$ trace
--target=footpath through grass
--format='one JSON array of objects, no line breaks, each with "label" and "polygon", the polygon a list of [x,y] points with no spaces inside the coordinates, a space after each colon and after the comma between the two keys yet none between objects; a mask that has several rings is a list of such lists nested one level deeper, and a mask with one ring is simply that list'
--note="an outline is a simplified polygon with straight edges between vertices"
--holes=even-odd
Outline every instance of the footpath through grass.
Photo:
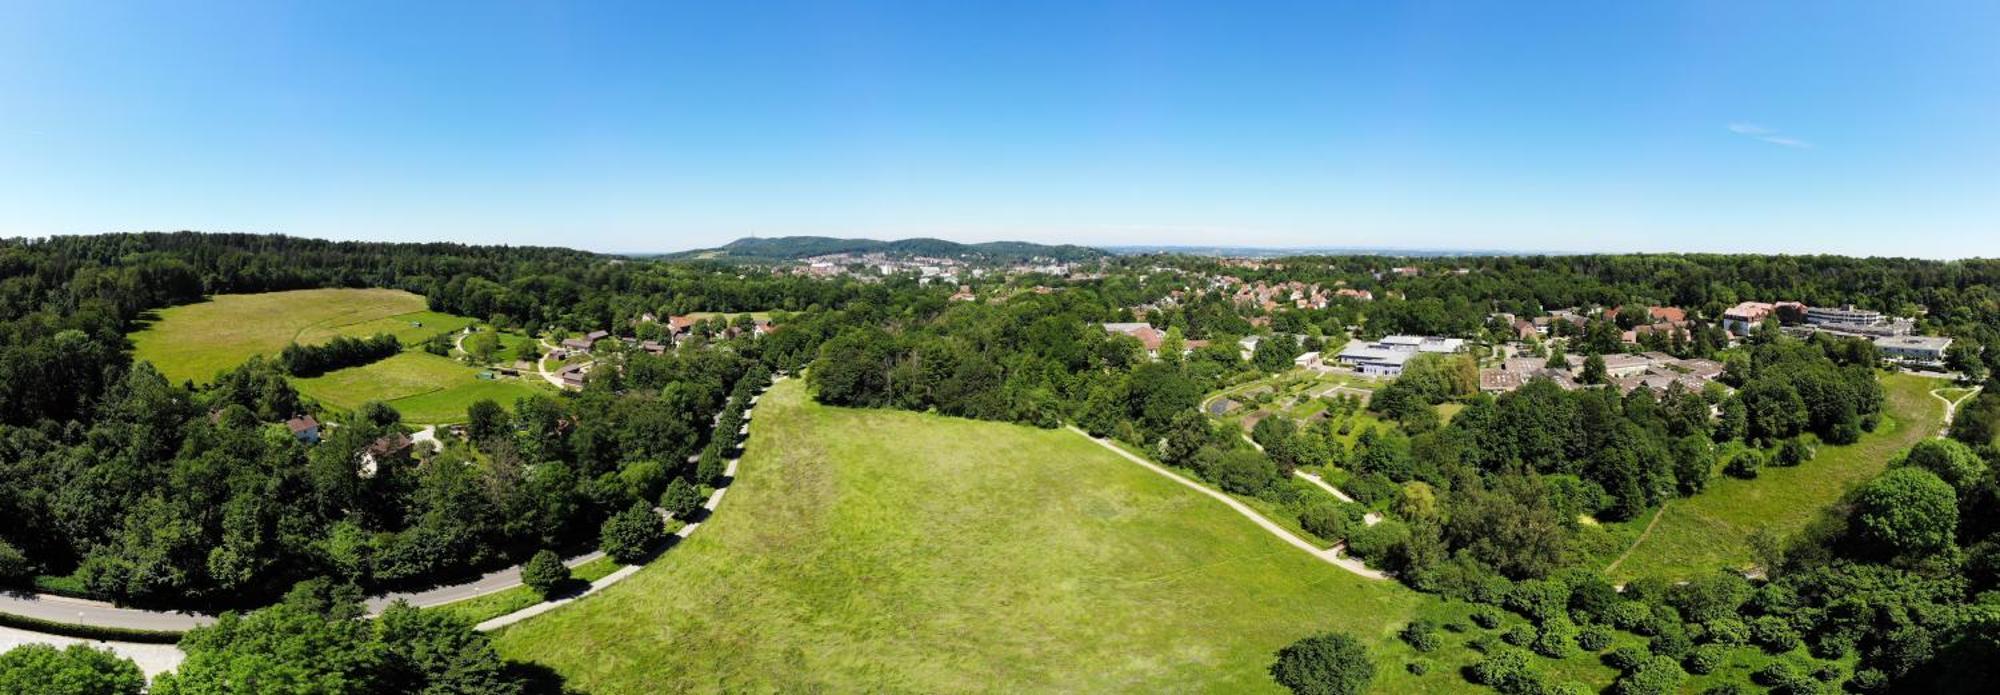
[{"label": "footpath through grass", "polygon": [[[1706,490],[1691,498],[1671,500],[1659,514],[1659,522],[1632,547],[1629,555],[1609,574],[1614,582],[1647,576],[1679,578],[1710,572],[1722,567],[1743,567],[1751,562],[1748,539],[1761,526],[1782,536],[1795,532],[1851,488],[1882,471],[1892,457],[1939,430],[1945,405],[1928,392],[1949,382],[1908,374],[1891,374],[1883,377],[1886,415],[1877,430],[1851,446],[1821,446],[1815,459],[1795,467],[1765,467],[1757,479],[1743,480],[1717,474]],[[1653,518],[1649,515],[1622,525],[1635,535]]]},{"label": "footpath through grass", "polygon": [[1312,632],[1340,628],[1376,645],[1382,692],[1473,691],[1451,664],[1418,678],[1401,669],[1411,652],[1392,636],[1429,599],[1392,583],[1363,580],[1288,546],[1219,504],[1067,432],[894,411],[861,411],[816,406],[796,379],[776,386],[759,403],[753,436],[726,508],[698,534],[624,583],[496,634],[497,646],[509,658],[542,663],[589,693],[824,691],[921,692],[1278,691],[1266,672],[1276,649]]}]

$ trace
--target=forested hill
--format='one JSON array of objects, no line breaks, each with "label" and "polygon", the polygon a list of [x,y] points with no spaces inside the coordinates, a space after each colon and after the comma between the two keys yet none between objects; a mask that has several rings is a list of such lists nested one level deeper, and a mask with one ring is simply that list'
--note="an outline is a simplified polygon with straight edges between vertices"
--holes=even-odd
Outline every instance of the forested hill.
[{"label": "forested hill", "polygon": [[757,262],[787,261],[837,253],[869,253],[963,259],[1002,263],[1016,262],[1039,258],[1061,261],[1093,260],[1111,255],[1102,249],[1073,245],[1045,245],[1026,242],[1008,241],[968,244],[932,238],[915,238],[890,241],[807,236],[765,238],[751,237],[736,240],[719,248],[695,250],[662,256],[668,259],[697,259]]}]

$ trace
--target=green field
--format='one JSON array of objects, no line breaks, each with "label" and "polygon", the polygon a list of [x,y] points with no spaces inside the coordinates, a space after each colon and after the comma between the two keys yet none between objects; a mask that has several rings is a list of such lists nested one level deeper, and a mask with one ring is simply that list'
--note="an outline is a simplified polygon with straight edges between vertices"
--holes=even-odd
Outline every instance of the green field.
[{"label": "green field", "polygon": [[1726,566],[1741,567],[1751,562],[1747,540],[1756,529],[1765,526],[1782,536],[1797,531],[1850,488],[1880,472],[1900,451],[1937,432],[1943,416],[1943,404],[1927,392],[1947,382],[1908,374],[1884,375],[1886,414],[1876,432],[1866,434],[1860,442],[1847,446],[1821,446],[1815,459],[1796,467],[1765,467],[1755,480],[1741,480],[1717,474],[1705,490],[1692,498],[1671,500],[1658,514],[1659,519],[1650,532],[1642,531],[1653,515],[1618,525],[1641,538],[1610,575],[1616,582],[1642,576],[1686,577]]},{"label": "green field", "polygon": [[1276,649],[1315,630],[1343,629],[1376,643],[1385,659],[1378,685],[1392,691],[1473,690],[1452,668],[1438,669],[1419,679],[1400,670],[1393,632],[1427,599],[1392,583],[1363,580],[1287,546],[1221,505],[1130,463],[1072,433],[903,412],[832,409],[811,405],[798,381],[787,381],[764,396],[740,474],[721,510],[701,531],[626,582],[496,635],[503,655],[550,665],[580,689],[597,694],[699,691],[1188,691],[1275,692],[1265,671]]},{"label": "green field", "polygon": [[408,350],[393,357],[367,365],[334,371],[321,376],[292,380],[299,392],[325,405],[349,411],[368,401],[382,401],[398,410],[407,423],[432,424],[462,422],[469,404],[482,399],[490,399],[510,408],[519,397],[548,390],[537,376],[529,376],[517,379],[481,380],[475,376],[480,372],[451,359],[416,350]]},{"label": "green field", "polygon": [[291,342],[320,343],[339,335],[366,336],[382,332],[394,333],[407,344],[471,324],[472,319],[426,311],[426,300],[420,295],[390,289],[320,289],[240,295],[218,295],[204,302],[158,310],[147,327],[131,335],[137,359],[149,361],[171,380],[206,380],[256,355],[275,355]]}]

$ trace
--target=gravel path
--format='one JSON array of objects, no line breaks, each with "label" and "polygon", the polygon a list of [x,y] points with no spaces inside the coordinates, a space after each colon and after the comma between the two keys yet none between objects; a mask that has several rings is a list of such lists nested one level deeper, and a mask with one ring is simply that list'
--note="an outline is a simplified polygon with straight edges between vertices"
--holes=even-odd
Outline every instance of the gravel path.
[{"label": "gravel path", "polygon": [[1388,579],[1385,574],[1367,567],[1361,561],[1344,555],[1344,544],[1327,549],[1321,549],[1279,526],[1236,499],[1179,475],[1159,465],[1134,455],[1111,443],[1093,436],[1074,426],[1067,426],[1069,430],[1092,441],[1125,459],[1221,502],[1281,540],[1321,560],[1368,579],[1379,580]]}]

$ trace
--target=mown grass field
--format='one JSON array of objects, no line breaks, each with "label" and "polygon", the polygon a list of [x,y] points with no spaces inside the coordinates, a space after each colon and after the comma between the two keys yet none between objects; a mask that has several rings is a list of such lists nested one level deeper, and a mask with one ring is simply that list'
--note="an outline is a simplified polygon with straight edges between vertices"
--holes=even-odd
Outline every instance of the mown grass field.
[{"label": "mown grass field", "polygon": [[292,341],[312,345],[339,335],[366,336],[381,332],[393,333],[410,345],[437,333],[451,331],[472,323],[472,319],[427,311],[424,297],[400,290],[380,289],[319,289],[240,295],[217,295],[208,301],[159,310],[149,326],[131,335],[137,359],[149,361],[171,380],[206,381],[256,355],[274,355]]},{"label": "mown grass field", "polygon": [[548,390],[537,376],[515,379],[483,380],[476,378],[479,371],[451,359],[416,350],[407,350],[396,356],[367,365],[334,371],[321,376],[292,380],[299,392],[324,404],[344,410],[351,410],[368,401],[381,401],[398,410],[406,422],[417,424],[438,424],[464,421],[467,407],[478,400],[490,399],[510,408],[519,397]]},{"label": "mown grass field", "polygon": [[546,664],[589,693],[750,691],[925,692],[1278,691],[1265,672],[1276,649],[1312,632],[1340,628],[1375,643],[1382,664],[1376,684],[1387,692],[1473,691],[1451,665],[1416,678],[1400,668],[1410,653],[1392,634],[1429,599],[1390,583],[1364,580],[1285,545],[1225,507],[1110,453],[1073,433],[892,411],[858,411],[814,406],[797,380],[781,383],[762,399],[741,471],[724,505],[699,533],[627,581],[562,609],[506,629],[495,637],[504,656]]},{"label": "mown grass field", "polygon": [[1641,535],[1627,557],[1610,573],[1615,582],[1643,576],[1678,578],[1709,572],[1722,567],[1743,567],[1751,561],[1747,540],[1761,526],[1782,536],[1793,533],[1852,488],[1883,470],[1893,457],[1927,436],[1936,435],[1942,422],[1944,405],[1927,392],[1948,382],[1909,374],[1884,375],[1885,415],[1878,429],[1849,446],[1821,446],[1815,459],[1796,467],[1765,467],[1757,479],[1741,480],[1717,473],[1706,490],[1691,498],[1671,500],[1658,514],[1659,519],[1650,532],[1643,531],[1652,515],[1620,525]]}]

